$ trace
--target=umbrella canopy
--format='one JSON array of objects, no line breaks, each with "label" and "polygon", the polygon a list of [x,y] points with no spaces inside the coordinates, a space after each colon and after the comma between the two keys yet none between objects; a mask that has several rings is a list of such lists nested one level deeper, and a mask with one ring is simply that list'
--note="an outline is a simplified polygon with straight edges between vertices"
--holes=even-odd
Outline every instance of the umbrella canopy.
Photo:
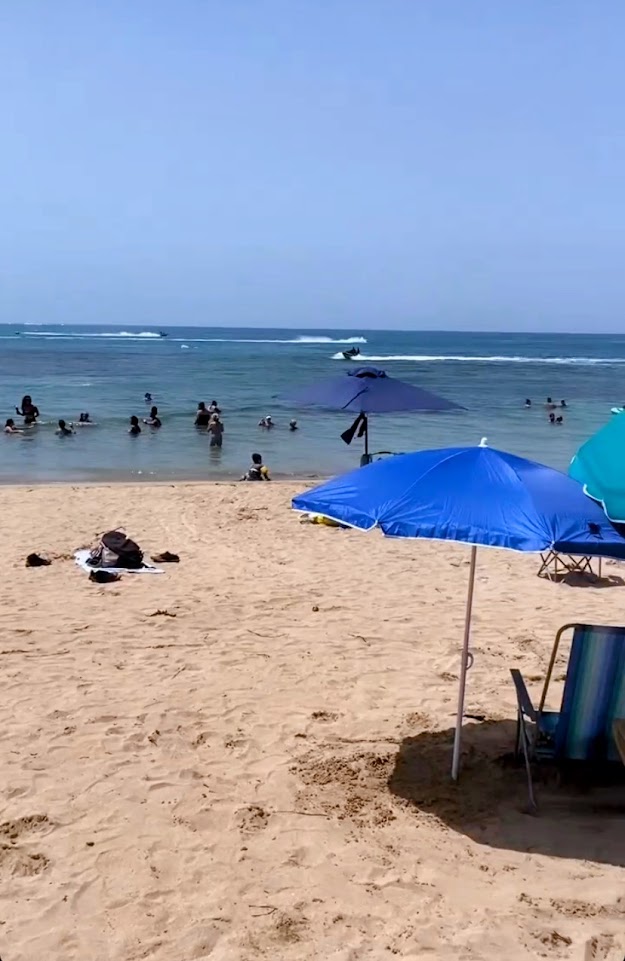
[{"label": "umbrella canopy", "polygon": [[458,404],[408,383],[389,376],[382,370],[372,367],[357,367],[341,375],[323,380],[304,388],[298,389],[283,396],[285,401],[299,407],[316,406],[334,410],[345,410],[360,414],[418,411],[423,412],[436,412],[466,409]]},{"label": "umbrella canopy", "polygon": [[625,413],[619,413],[582,445],[574,457],[569,469],[569,475],[582,484],[588,496],[603,504],[607,516],[616,523],[625,523]]},{"label": "umbrella canopy", "polygon": [[293,498],[294,509],[316,513],[366,531],[378,526],[386,536],[451,540],[472,545],[452,771],[453,778],[458,776],[466,674],[472,660],[469,643],[477,544],[525,552],[560,551],[565,553],[625,558],[625,540],[614,529],[599,506],[585,496],[580,484],[558,471],[508,453],[482,446],[420,451],[379,462],[341,476]]}]

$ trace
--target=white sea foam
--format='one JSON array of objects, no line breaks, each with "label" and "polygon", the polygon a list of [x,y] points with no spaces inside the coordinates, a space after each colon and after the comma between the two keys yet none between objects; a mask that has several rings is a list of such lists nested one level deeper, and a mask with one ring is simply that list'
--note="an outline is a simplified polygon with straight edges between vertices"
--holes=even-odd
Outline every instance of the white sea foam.
[{"label": "white sea foam", "polygon": [[[313,337],[304,336],[296,338],[283,339],[239,338],[185,338],[185,342],[210,343],[237,343],[256,344],[260,343],[275,344],[291,344],[295,345],[318,344],[362,344],[367,343],[366,338],[358,336],[359,337],[342,338],[337,339],[326,337]],[[174,341],[179,342],[183,338],[169,338]]]},{"label": "white sea foam", "polygon": [[56,338],[121,338],[167,340],[179,343],[266,343],[302,345],[321,344],[336,344],[340,345],[361,344],[367,344],[366,338],[359,336],[340,338],[332,338],[324,336],[301,336],[294,338],[283,339],[245,338],[210,337],[190,338],[162,337],[159,333],[152,331],[143,331],[79,332],[39,330],[35,331],[22,331],[20,336]]},{"label": "white sea foam", "polygon": [[[488,355],[482,356],[460,355],[431,355],[427,354],[413,355],[371,355],[360,353],[351,363],[365,361],[387,362],[392,361],[419,362],[446,362],[541,364],[591,366],[602,365],[625,364],[625,358],[560,357],[535,357],[520,355]],[[342,352],[338,352],[331,357],[335,360],[345,360]]]},{"label": "white sea foam", "polygon": [[128,331],[103,332],[93,333],[47,331],[25,331],[21,332],[21,336],[34,337],[63,338],[69,339],[78,338],[121,338],[144,339],[163,339],[159,333],[151,331],[132,332]]}]

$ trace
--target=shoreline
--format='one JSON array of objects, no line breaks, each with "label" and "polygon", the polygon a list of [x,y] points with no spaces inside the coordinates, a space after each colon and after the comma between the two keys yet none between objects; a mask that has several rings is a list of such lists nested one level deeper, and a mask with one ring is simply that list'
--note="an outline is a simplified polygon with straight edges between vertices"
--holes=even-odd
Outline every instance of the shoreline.
[{"label": "shoreline", "polygon": [[134,478],[130,479],[122,477],[108,480],[53,480],[47,479],[28,481],[0,480],[0,488],[7,490],[25,490],[46,488],[120,488],[125,486],[131,488],[152,486],[157,488],[168,487],[179,489],[203,487],[242,487],[247,490],[250,486],[261,486],[266,488],[271,485],[285,486],[291,484],[295,486],[312,483],[319,484],[336,475],[329,474],[312,476],[273,476],[269,483],[255,484],[232,479],[221,478],[217,479],[182,479],[160,480],[152,478]]}]

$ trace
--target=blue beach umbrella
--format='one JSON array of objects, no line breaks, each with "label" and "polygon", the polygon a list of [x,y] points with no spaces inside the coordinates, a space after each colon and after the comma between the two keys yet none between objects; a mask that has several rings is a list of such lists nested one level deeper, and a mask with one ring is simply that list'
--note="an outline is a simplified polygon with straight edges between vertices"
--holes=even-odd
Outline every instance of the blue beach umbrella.
[{"label": "blue beach umbrella", "polygon": [[365,455],[368,456],[368,424],[367,415],[372,413],[427,412],[460,411],[466,408],[435,394],[387,375],[385,371],[372,367],[356,367],[341,375],[322,380],[312,385],[284,394],[281,399],[297,407],[318,407],[333,410],[345,410],[359,415],[352,427],[341,436],[348,444],[360,426],[365,438]]},{"label": "blue beach umbrella", "polygon": [[587,495],[602,504],[608,517],[615,523],[625,523],[625,413],[618,413],[602,428],[593,435],[579,449],[573,459],[569,469],[569,475],[582,484]]},{"label": "blue beach umbrella", "polygon": [[467,670],[472,662],[469,645],[477,550],[478,545],[528,552],[560,551],[564,553],[625,558],[625,541],[609,522],[601,508],[584,495],[581,485],[561,472],[511,454],[486,447],[483,441],[479,447],[426,450],[397,456],[342,475],[292,499],[295,510],[316,513],[364,531],[379,527],[386,536],[456,541],[472,546],[461,662],[460,684],[451,776],[458,777]]}]

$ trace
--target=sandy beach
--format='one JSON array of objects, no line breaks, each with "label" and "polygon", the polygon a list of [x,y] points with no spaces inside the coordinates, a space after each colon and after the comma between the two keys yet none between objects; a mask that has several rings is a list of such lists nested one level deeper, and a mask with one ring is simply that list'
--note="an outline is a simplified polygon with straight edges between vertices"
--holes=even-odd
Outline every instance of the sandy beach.
[{"label": "sandy beach", "polygon": [[[457,787],[448,780],[468,563],[467,549],[300,524],[289,505],[298,484],[256,484],[4,488],[0,658],[4,721],[0,735],[0,955],[4,961],[253,961],[258,958],[309,961],[559,958],[621,961],[625,950],[625,833],[622,809],[599,808],[545,786],[541,817],[527,816],[524,773],[500,760],[513,748],[515,700],[508,667],[517,666],[538,692],[556,628],[569,621],[623,624],[624,586],[585,587],[538,580],[537,558],[484,550],[479,555],[467,712],[485,719],[466,723],[463,778]],[[96,586],[73,564],[73,550],[95,544],[101,532],[121,525],[150,554],[170,549],[182,558],[160,577],[127,575],[117,584]],[[52,566],[27,570],[23,559],[33,550],[50,556]],[[620,567],[607,563],[603,570],[618,582]]]}]

